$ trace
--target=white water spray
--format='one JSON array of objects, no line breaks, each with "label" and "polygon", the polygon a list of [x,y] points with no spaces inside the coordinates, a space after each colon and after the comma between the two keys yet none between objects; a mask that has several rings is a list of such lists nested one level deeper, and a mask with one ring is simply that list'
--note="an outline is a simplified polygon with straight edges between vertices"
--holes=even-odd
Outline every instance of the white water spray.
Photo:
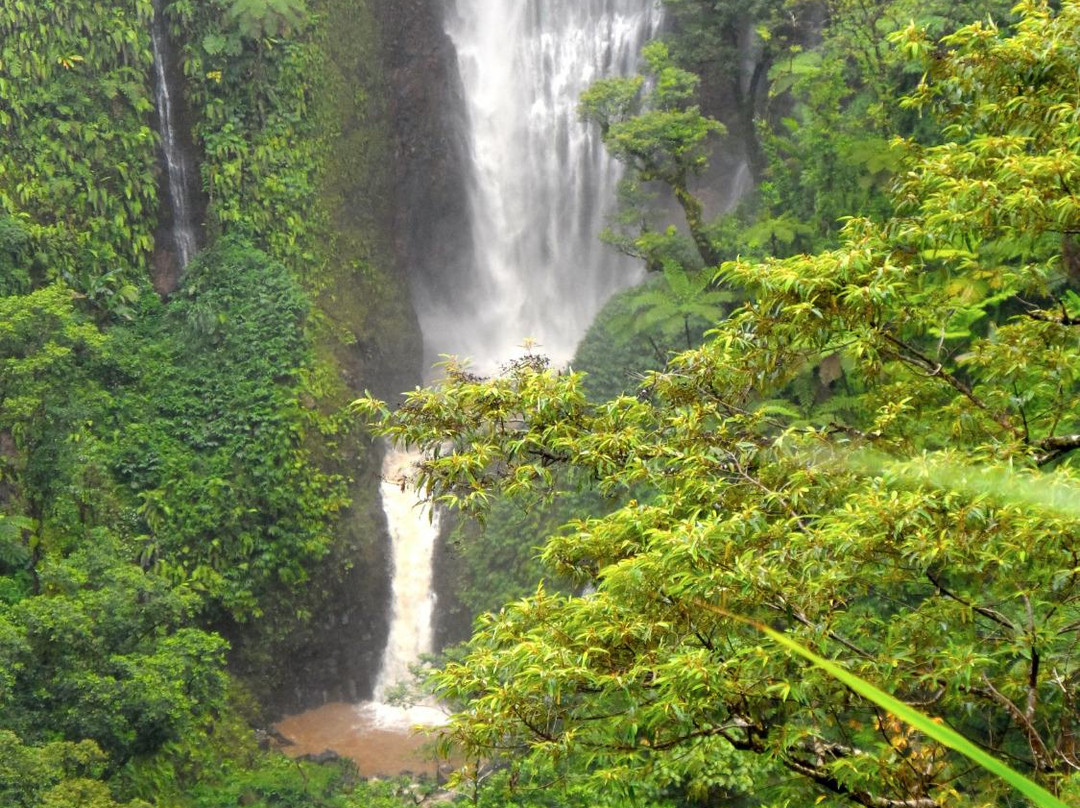
[{"label": "white water spray", "polygon": [[[445,353],[471,358],[480,371],[490,371],[514,354],[515,347],[530,339],[557,364],[565,363],[604,302],[615,292],[640,280],[641,267],[597,240],[614,205],[622,167],[605,153],[597,131],[578,120],[578,96],[597,78],[634,73],[642,47],[657,30],[661,14],[656,0],[458,0],[446,26],[456,48],[467,107],[473,176],[470,185],[470,215],[476,265],[468,281],[469,294],[447,301],[419,298],[417,304],[429,356]],[[461,311],[460,299],[470,301]]]},{"label": "white water spray", "polygon": [[[417,304],[429,356],[445,352],[470,358],[481,372],[492,372],[528,339],[557,364],[567,361],[593,318],[610,295],[640,279],[638,266],[596,239],[614,205],[621,167],[605,154],[598,134],[577,119],[578,95],[599,77],[634,73],[640,51],[661,21],[657,0],[459,0],[448,27],[457,50],[471,127],[470,139],[473,168],[471,210],[476,267],[469,281],[468,310],[421,294]],[[391,450],[384,461],[382,499],[393,543],[394,570],[390,636],[375,690],[375,702],[360,707],[360,715],[381,727],[438,722],[442,715],[432,707],[402,712],[381,703],[389,687],[408,676],[409,666],[432,647],[432,555],[439,528],[413,490],[400,482],[417,456]]]},{"label": "white water spray", "polygon": [[383,460],[381,491],[382,503],[391,537],[393,569],[389,635],[374,690],[374,701],[365,708],[377,726],[410,726],[415,723],[439,724],[445,716],[431,706],[421,705],[404,710],[386,704],[389,690],[410,678],[410,667],[432,650],[433,614],[436,600],[432,585],[432,559],[440,528],[438,514],[423,502],[409,482],[419,456],[413,452],[390,448]]},{"label": "white water spray", "polygon": [[170,90],[167,68],[171,58],[171,49],[161,0],[154,0],[151,39],[155,77],[154,88],[155,100],[160,126],[161,147],[165,165],[172,224],[171,233],[180,270],[184,269],[197,250],[197,232],[194,217],[194,205],[190,196],[191,181],[194,176],[194,168],[180,141],[178,111]]}]

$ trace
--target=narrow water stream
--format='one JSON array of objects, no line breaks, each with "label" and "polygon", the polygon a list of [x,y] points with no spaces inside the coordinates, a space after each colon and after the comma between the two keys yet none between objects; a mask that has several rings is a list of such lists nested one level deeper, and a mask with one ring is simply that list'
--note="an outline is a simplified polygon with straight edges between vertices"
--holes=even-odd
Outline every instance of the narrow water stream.
[{"label": "narrow water stream", "polygon": [[178,90],[170,79],[169,70],[173,57],[166,21],[162,8],[164,0],[154,0],[151,39],[154,70],[154,91],[163,161],[166,172],[164,185],[167,189],[171,222],[170,235],[178,269],[182,272],[198,249],[196,209],[192,196],[192,184],[196,178],[196,170],[189,155],[182,145],[178,99],[174,95]]},{"label": "narrow water stream", "polygon": [[317,709],[289,717],[275,726],[279,732],[294,743],[284,749],[289,756],[318,755],[328,750],[352,759],[363,776],[387,776],[405,772],[436,776],[439,768],[427,737],[413,730],[418,726],[434,727],[444,723],[446,713],[435,704],[417,704],[405,708],[389,702],[395,687],[409,682],[411,666],[432,650],[434,595],[432,588],[432,558],[439,531],[439,519],[408,484],[418,454],[390,448],[384,456],[380,493],[392,544],[393,577],[389,635],[377,679],[373,701],[360,704],[331,703]]},{"label": "narrow water stream", "polygon": [[439,515],[421,501],[408,482],[412,474],[412,466],[421,458],[416,453],[398,449],[389,449],[385,455],[382,471],[381,499],[391,537],[393,569],[390,630],[374,692],[376,703],[385,703],[389,691],[399,683],[407,681],[410,675],[410,666],[432,650],[433,625],[432,621],[436,600],[432,585],[432,558],[439,535]]}]

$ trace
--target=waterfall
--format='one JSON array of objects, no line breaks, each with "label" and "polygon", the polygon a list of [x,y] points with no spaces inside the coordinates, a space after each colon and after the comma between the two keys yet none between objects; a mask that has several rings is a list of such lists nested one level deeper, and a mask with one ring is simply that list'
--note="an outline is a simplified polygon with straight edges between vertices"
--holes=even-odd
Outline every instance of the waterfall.
[{"label": "waterfall", "polygon": [[431,584],[432,574],[431,558],[439,533],[438,514],[425,504],[421,504],[415,491],[407,484],[412,464],[419,458],[412,452],[389,449],[384,459],[382,472],[381,497],[391,535],[393,568],[391,622],[389,635],[374,693],[376,701],[382,701],[389,688],[408,677],[410,665],[418,660],[422,654],[431,651],[432,621],[435,599]]},{"label": "waterfall", "polygon": [[[473,169],[471,201],[475,265],[462,294],[451,299],[419,298],[418,307],[426,345],[431,353],[450,353],[473,359],[481,371],[491,371],[527,338],[556,362],[566,362],[597,312],[612,293],[640,279],[636,265],[597,240],[613,205],[622,168],[606,155],[597,133],[577,119],[578,95],[599,77],[633,73],[642,47],[655,32],[661,16],[656,0],[459,0],[447,26],[457,51],[468,111]],[[377,700],[422,652],[431,651],[431,561],[438,529],[418,502],[416,494],[396,481],[417,456],[391,451],[384,466],[383,503],[393,542],[394,568],[390,638],[376,689]]]},{"label": "waterfall", "polygon": [[578,96],[597,78],[634,73],[642,46],[655,32],[661,18],[658,0],[456,0],[456,8],[448,13],[447,30],[455,46],[466,101],[472,165],[470,212],[475,267],[457,294],[437,300],[419,293],[417,305],[428,355],[451,354],[471,358],[482,371],[512,356],[516,347],[528,339],[557,364],[567,361],[593,318],[612,293],[641,279],[638,265],[597,240],[613,207],[622,167],[605,154],[598,132],[577,119]]},{"label": "waterfall", "polygon": [[163,9],[163,0],[154,0],[151,39],[155,77],[154,91],[163,161],[166,171],[165,183],[168,191],[172,243],[179,269],[183,270],[197,251],[197,229],[195,221],[195,206],[192,196],[192,182],[195,177],[195,170],[181,138],[179,104],[173,93],[178,91],[177,86],[170,87],[169,68],[174,63]]},{"label": "waterfall", "polygon": [[[472,167],[470,211],[473,262],[461,281],[441,285],[440,291],[416,289],[415,300],[429,358],[445,352],[471,358],[480,372],[491,372],[527,338],[559,365],[569,359],[592,319],[610,295],[640,279],[640,269],[596,239],[614,205],[621,167],[605,155],[598,134],[577,120],[578,95],[596,78],[634,72],[642,45],[655,33],[660,21],[659,0],[457,0],[446,27],[456,49],[467,106]],[[375,701],[360,705],[329,705],[311,714],[314,729],[301,716],[278,725],[297,744],[292,753],[333,748],[352,757],[364,774],[391,774],[395,755],[400,771],[418,768],[402,745],[402,734],[414,723],[439,724],[445,716],[433,706],[402,710],[383,704],[389,688],[408,675],[409,666],[432,647],[432,557],[439,526],[414,490],[403,483],[418,455],[389,449],[383,464],[382,502],[393,544],[393,594],[389,638],[375,688]],[[332,739],[316,728],[344,724],[343,731]]]}]

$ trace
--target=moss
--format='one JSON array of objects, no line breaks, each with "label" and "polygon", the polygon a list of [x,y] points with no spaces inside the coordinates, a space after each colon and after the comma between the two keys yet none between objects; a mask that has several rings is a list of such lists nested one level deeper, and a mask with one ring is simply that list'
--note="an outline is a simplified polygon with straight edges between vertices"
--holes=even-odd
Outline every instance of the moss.
[{"label": "moss", "polygon": [[327,212],[332,229],[332,254],[318,285],[317,307],[326,315],[320,340],[343,372],[347,387],[354,391],[369,387],[395,393],[419,380],[421,347],[418,326],[409,301],[406,280],[393,274],[393,248],[387,236],[393,229],[392,137],[388,114],[386,75],[382,72],[380,35],[372,3],[349,0],[326,0],[320,5],[321,19],[319,41],[324,57],[315,106],[320,128],[331,141],[319,187],[319,203]]},{"label": "moss", "polygon": [[395,275],[392,233],[393,165],[386,78],[381,67],[382,42],[372,2],[325,0],[312,6],[317,17],[312,36],[314,74],[307,81],[318,160],[309,224],[318,231],[316,272],[305,271],[303,279],[317,306],[308,326],[317,359],[307,383],[313,406],[344,428],[337,440],[312,447],[313,457],[323,472],[348,477],[350,504],[335,523],[331,546],[301,592],[280,594],[258,625],[224,627],[236,647],[232,663],[273,713],[303,707],[325,699],[357,700],[369,696],[387,631],[385,608],[389,600],[388,543],[378,495],[380,453],[340,409],[365,388],[391,396],[419,381],[421,342],[405,279]]}]

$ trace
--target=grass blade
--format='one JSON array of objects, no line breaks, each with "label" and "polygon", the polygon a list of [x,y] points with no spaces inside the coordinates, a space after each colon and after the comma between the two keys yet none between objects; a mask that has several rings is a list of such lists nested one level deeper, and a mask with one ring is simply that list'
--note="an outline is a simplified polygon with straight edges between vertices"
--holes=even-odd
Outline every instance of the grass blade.
[{"label": "grass blade", "polygon": [[876,704],[939,743],[963,755],[1015,788],[1030,799],[1038,808],[1072,808],[1044,788],[981,749],[955,730],[935,722],[929,717],[831,661],[819,656],[799,643],[767,626],[708,604],[700,603],[701,607],[752,626],[791,652],[806,659],[860,695]]}]

